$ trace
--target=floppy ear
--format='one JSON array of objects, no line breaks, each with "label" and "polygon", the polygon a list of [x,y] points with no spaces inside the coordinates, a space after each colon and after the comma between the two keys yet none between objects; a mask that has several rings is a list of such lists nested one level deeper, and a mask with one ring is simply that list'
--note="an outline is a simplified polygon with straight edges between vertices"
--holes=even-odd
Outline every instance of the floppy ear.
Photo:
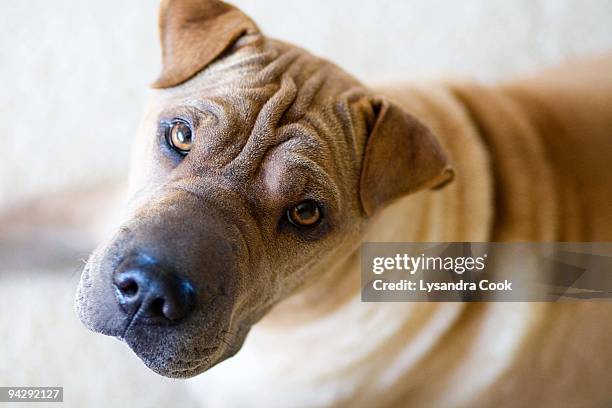
[{"label": "floppy ear", "polygon": [[159,20],[162,51],[162,73],[152,86],[156,88],[165,88],[178,85],[186,81],[203,69],[222,53],[229,48],[244,34],[254,34],[259,32],[257,26],[245,15],[237,9],[223,2],[215,0],[163,0],[160,7],[160,15]]},{"label": "floppy ear", "polygon": [[454,173],[442,148],[436,138],[426,126],[392,102],[382,99],[373,101],[375,120],[367,140],[361,169],[360,188],[360,197],[365,214],[369,217],[379,208],[402,196],[427,188],[440,188],[452,180]]}]

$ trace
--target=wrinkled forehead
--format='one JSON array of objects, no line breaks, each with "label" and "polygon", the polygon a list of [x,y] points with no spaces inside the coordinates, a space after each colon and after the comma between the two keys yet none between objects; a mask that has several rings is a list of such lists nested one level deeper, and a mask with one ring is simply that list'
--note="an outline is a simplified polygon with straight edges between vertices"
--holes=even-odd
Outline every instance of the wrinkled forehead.
[{"label": "wrinkled forehead", "polygon": [[269,42],[266,47],[258,49],[247,48],[231,54],[212,64],[189,81],[177,87],[155,91],[155,118],[162,123],[179,118],[190,121],[196,136],[190,160],[191,172],[213,170],[237,180],[245,181],[257,176],[265,165],[269,183],[279,183],[278,176],[293,172],[304,173],[322,180],[335,175],[329,173],[343,170],[336,163],[345,163],[347,155],[356,154],[351,127],[352,120],[348,102],[341,96],[358,83],[333,65],[298,48],[278,42]]},{"label": "wrinkled forehead", "polygon": [[269,98],[285,81],[293,84],[300,95],[302,105],[325,96],[329,96],[359,85],[358,81],[328,61],[317,57],[296,46],[275,40],[266,38],[260,46],[244,47],[230,52],[209,65],[190,80],[178,86],[163,89],[160,94],[168,98],[197,98],[216,96],[228,97],[237,92],[243,96],[258,97],[265,96]]}]

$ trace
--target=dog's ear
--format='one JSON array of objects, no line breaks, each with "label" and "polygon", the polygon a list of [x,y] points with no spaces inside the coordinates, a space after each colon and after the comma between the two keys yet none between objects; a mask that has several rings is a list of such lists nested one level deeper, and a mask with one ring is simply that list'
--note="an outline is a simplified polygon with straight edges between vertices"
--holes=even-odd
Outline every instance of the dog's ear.
[{"label": "dog's ear", "polygon": [[162,0],[159,20],[162,51],[162,72],[158,79],[151,86],[155,88],[165,88],[178,85],[186,81],[203,69],[221,54],[229,48],[244,34],[255,34],[260,33],[255,23],[239,10],[223,2],[215,0]]},{"label": "dog's ear", "polygon": [[376,99],[371,102],[374,113],[374,120],[366,143],[361,171],[360,186],[360,197],[363,209],[367,216],[371,216],[376,210],[396,199],[418,190],[440,188],[452,180],[454,173],[442,148],[430,130],[417,119],[392,102],[384,99]]}]

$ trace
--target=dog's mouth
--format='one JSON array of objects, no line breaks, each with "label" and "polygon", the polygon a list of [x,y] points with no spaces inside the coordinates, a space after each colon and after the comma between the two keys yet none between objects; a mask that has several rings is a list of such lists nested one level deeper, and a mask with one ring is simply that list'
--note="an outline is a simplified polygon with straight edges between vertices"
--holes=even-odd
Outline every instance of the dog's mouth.
[{"label": "dog's mouth", "polygon": [[[120,308],[113,297],[106,297],[106,301],[101,303],[95,302],[96,298],[91,296],[89,290],[99,282],[91,277],[91,265],[84,270],[76,303],[77,313],[84,324],[92,331],[113,337],[125,343],[148,368],[160,375],[171,378],[189,378],[202,373],[224,359],[235,340],[226,329],[225,313],[215,313],[216,319],[209,314],[205,319],[201,310],[177,324],[160,325],[143,318],[136,319],[122,312],[109,314],[110,319],[101,311],[105,307]],[[100,286],[111,288],[108,283]],[[208,320],[208,325],[202,323]]]},{"label": "dog's mouth", "polygon": [[[129,332],[126,338],[118,337],[121,341],[125,342],[149,369],[162,376],[170,378],[185,379],[201,374],[217,364],[234,355],[241,347],[249,330],[240,330],[230,337],[230,331],[220,331],[214,342],[196,341],[192,344],[178,343],[173,343],[174,340],[182,341],[177,336],[170,334],[163,338],[153,335],[144,335],[140,332],[137,336]],[[157,338],[158,342],[152,343],[151,338]]]},{"label": "dog's mouth", "polygon": [[212,356],[219,347],[210,348],[210,356],[203,357],[199,359],[189,360],[177,360],[176,365],[181,368],[173,368],[169,367],[163,375],[167,377],[176,378],[186,378],[193,377],[200,374],[205,371],[213,365]]},{"label": "dog's mouth", "polygon": [[130,345],[130,347],[147,367],[156,373],[164,377],[180,379],[188,378],[196,376],[206,371],[219,361],[219,356],[222,352],[220,345],[212,346],[197,350],[187,354],[188,357],[181,357],[175,356],[163,357],[164,352],[159,355],[152,356],[148,353],[142,354],[138,352]]},{"label": "dog's mouth", "polygon": [[124,335],[115,337],[126,344],[147,367],[156,373],[165,377],[174,378],[188,378],[200,374],[216,364],[224,353],[224,344],[229,340],[217,341],[212,339],[204,333],[189,330],[185,331],[179,330],[162,331],[155,327],[149,326],[139,326],[127,331]]}]

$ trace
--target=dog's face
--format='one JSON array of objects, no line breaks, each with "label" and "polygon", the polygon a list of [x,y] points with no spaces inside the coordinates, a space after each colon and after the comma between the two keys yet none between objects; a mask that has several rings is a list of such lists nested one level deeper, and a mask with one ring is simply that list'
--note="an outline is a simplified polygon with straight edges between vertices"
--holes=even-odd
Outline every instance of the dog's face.
[{"label": "dog's face", "polygon": [[161,22],[164,67],[134,146],[131,181],[132,199],[128,216],[114,237],[94,252],[83,274],[76,301],[78,315],[89,329],[122,338],[152,370],[168,377],[194,376],[237,352],[251,327],[275,304],[332,267],[356,248],[368,219],[386,203],[411,192],[444,184],[452,174],[434,136],[417,120],[392,103],[376,97],[340,69],[296,47],[265,38],[250,19],[232,7],[217,1],[175,0],[162,3]]}]

